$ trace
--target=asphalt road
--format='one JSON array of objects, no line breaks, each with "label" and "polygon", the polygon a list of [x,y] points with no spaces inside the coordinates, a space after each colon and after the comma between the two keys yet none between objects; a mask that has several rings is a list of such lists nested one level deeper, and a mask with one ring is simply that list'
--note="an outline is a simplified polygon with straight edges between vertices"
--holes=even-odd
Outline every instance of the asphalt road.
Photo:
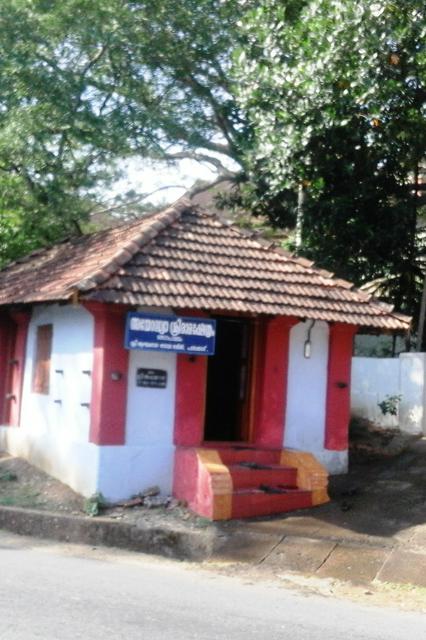
[{"label": "asphalt road", "polygon": [[426,637],[426,615],[362,606],[349,602],[314,596],[304,596],[270,584],[255,584],[233,577],[227,577],[200,570],[196,565],[190,566],[133,554],[122,554],[89,549],[71,553],[68,548],[46,543],[34,546],[25,540],[0,532],[0,640],[63,640],[83,638],[89,640],[107,639],[180,640],[202,639],[239,640],[286,640],[399,640],[406,638],[421,640]]}]

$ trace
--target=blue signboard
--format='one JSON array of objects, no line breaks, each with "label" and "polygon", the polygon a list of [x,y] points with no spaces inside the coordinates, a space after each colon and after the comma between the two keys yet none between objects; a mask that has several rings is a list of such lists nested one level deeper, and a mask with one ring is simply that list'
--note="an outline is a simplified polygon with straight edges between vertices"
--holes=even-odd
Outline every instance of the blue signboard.
[{"label": "blue signboard", "polygon": [[215,351],[216,320],[191,317],[166,316],[135,312],[130,312],[127,317],[125,340],[125,348],[149,351],[154,351],[183,353],[193,355],[213,355]]}]

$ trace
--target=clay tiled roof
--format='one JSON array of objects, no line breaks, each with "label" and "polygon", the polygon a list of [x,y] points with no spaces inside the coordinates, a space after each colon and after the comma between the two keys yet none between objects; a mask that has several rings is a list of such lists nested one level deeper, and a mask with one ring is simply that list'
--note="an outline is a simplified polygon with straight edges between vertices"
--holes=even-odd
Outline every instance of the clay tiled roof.
[{"label": "clay tiled roof", "polygon": [[67,300],[76,294],[82,299],[124,304],[220,311],[294,316],[302,318],[340,322],[392,330],[407,330],[411,319],[394,312],[392,308],[355,289],[351,284],[315,267],[312,262],[292,256],[275,247],[220,221],[214,216],[197,211],[188,201],[182,200],[166,210],[135,222],[59,244],[32,254],[26,258],[10,265],[0,272],[0,304],[10,304]]}]

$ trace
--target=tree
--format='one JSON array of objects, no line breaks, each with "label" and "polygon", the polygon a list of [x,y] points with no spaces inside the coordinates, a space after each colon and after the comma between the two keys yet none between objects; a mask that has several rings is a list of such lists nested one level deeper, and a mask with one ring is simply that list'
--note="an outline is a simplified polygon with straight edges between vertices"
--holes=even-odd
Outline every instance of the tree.
[{"label": "tree", "polygon": [[247,164],[253,175],[263,175],[271,197],[284,189],[304,191],[303,251],[331,269],[361,284],[374,278],[383,285],[382,290],[390,301],[411,312],[416,308],[421,288],[424,250],[418,223],[424,199],[419,177],[426,154],[425,104],[426,100],[426,8],[420,0],[393,1],[309,0],[296,3],[264,0],[247,13],[243,21],[244,44],[236,54],[235,75],[241,108],[246,111],[252,127],[252,146],[248,150]]},{"label": "tree", "polygon": [[173,0],[32,0],[10,0],[0,5],[0,262],[68,233],[76,233],[100,198],[100,187],[105,190],[118,171],[117,160],[130,156],[173,162],[186,157],[208,163],[225,175],[228,171],[222,159],[230,158],[241,165],[243,156],[240,150],[245,134],[245,120],[232,95],[229,75],[230,53],[237,43],[236,23],[242,11],[237,0],[186,0],[178,4]]}]

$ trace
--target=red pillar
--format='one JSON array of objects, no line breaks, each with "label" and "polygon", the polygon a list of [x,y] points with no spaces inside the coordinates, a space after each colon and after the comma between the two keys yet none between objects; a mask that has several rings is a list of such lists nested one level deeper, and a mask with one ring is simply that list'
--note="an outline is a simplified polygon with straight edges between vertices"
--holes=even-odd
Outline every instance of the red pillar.
[{"label": "red pillar", "polygon": [[290,330],[299,320],[289,317],[277,317],[267,321],[265,332],[263,362],[261,366],[261,378],[258,388],[258,392],[255,432],[255,445],[273,448],[282,448],[283,444],[287,393]]},{"label": "red pillar", "polygon": [[126,308],[120,305],[105,304],[93,302],[88,302],[83,305],[93,314],[95,323],[94,340],[94,354],[92,377],[92,390],[90,410],[91,415],[90,442],[100,445],[120,445],[125,443],[126,406],[127,400],[128,351],[124,347],[125,321]]},{"label": "red pillar", "polygon": [[[205,407],[206,400],[207,378],[208,357],[179,354],[177,356],[174,437],[174,445],[192,447],[201,445],[204,439]],[[208,317],[207,313],[202,311],[189,309],[180,309],[178,316]]]},{"label": "red pillar", "polygon": [[6,404],[7,406],[6,395],[9,390],[9,382],[10,362],[12,355],[12,346],[13,331],[10,317],[6,313],[0,314],[0,424],[6,424]]},{"label": "red pillar", "polygon": [[12,337],[14,333],[13,345],[11,353],[10,371],[9,375],[10,379],[9,384],[6,383],[9,388],[10,399],[6,407],[6,424],[13,426],[19,426],[22,400],[22,394],[25,366],[25,360],[28,330],[31,315],[29,311],[20,311],[11,314],[16,326],[15,330],[12,329]]},{"label": "red pillar", "polygon": [[180,354],[177,357],[176,388],[174,441],[177,446],[199,446],[204,438],[204,428],[207,370],[208,357],[204,356],[191,356]]},{"label": "red pillar", "polygon": [[357,330],[356,326],[339,323],[330,325],[328,371],[326,406],[325,448],[333,450],[346,450],[348,446],[348,430],[350,415],[350,383],[353,346],[353,339]]}]

